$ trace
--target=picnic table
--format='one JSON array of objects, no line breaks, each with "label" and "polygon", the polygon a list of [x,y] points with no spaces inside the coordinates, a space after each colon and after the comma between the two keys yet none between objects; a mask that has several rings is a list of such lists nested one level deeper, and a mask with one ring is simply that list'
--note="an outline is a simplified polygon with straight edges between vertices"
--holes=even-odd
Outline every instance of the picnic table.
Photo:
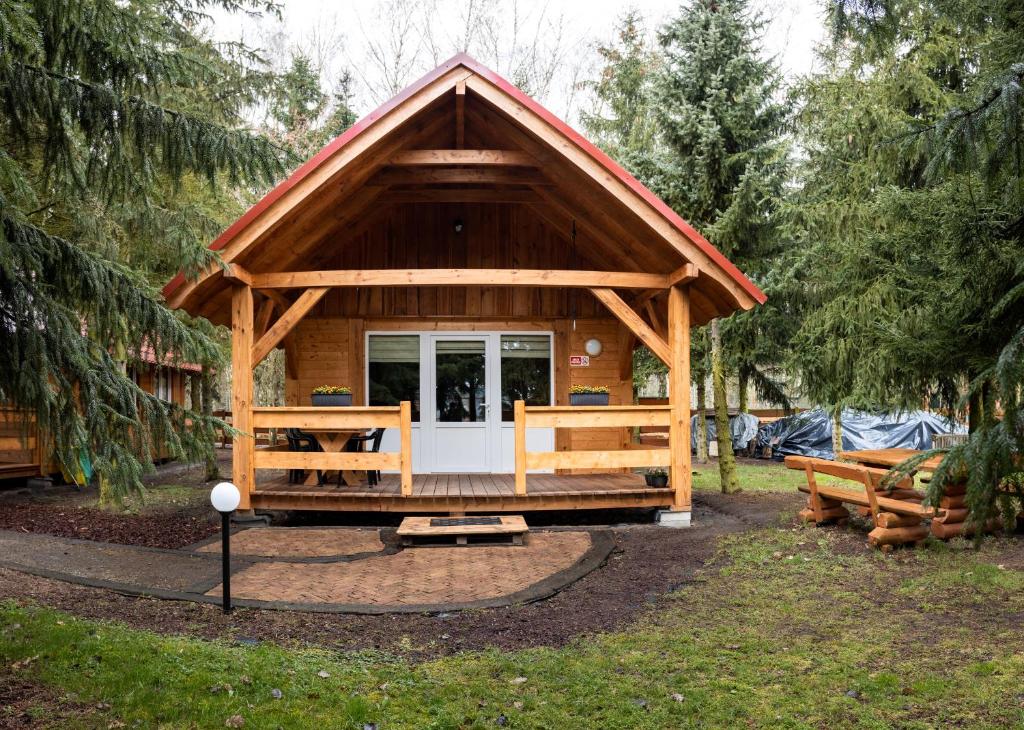
[{"label": "picnic table", "polygon": [[[325,453],[339,453],[343,451],[352,437],[364,433],[364,429],[340,429],[312,428],[307,430],[316,437]],[[349,470],[342,470],[341,475],[346,484],[352,486],[360,484],[365,476],[365,472]],[[312,469],[305,480],[305,485],[318,485],[318,470]]]},{"label": "picnic table", "polygon": [[[841,451],[837,455],[842,459],[875,468],[890,468],[924,452],[908,448],[889,448],[880,449]],[[916,470],[932,472],[937,469],[943,458],[941,455],[936,455],[917,465]]]}]

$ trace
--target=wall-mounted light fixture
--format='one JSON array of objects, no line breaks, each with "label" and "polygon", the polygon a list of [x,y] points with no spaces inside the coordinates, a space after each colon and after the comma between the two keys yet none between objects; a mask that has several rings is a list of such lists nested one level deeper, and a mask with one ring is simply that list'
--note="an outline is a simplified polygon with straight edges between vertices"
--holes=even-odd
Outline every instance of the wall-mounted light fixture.
[{"label": "wall-mounted light fixture", "polygon": [[595,338],[591,338],[586,341],[585,346],[585,350],[588,355],[592,357],[597,357],[603,352],[603,346],[600,340]]},{"label": "wall-mounted light fixture", "polygon": [[453,223],[453,229],[456,234],[460,234],[463,230],[464,226],[463,220],[460,218],[456,218]]}]

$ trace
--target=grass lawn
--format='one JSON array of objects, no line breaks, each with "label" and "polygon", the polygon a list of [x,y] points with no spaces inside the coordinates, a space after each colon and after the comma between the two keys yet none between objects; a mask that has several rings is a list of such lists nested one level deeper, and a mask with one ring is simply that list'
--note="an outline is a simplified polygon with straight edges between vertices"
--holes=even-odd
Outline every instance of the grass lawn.
[{"label": "grass lawn", "polygon": [[[752,463],[737,463],[737,475],[742,490],[746,492],[795,492],[800,485],[806,485],[806,477],[802,471],[786,469],[781,462],[764,460]],[[705,491],[720,491],[719,467],[716,460],[707,464],[694,464],[693,489]],[[826,475],[816,475],[819,484],[836,483],[842,481]]]},{"label": "grass lawn", "polygon": [[861,548],[862,537],[829,530],[788,528],[756,531],[729,539],[708,578],[665,598],[656,611],[629,631],[581,639],[565,648],[464,654],[423,663],[372,653],[349,654],[269,645],[250,646],[155,635],[113,624],[84,621],[46,608],[0,604],[0,656],[7,671],[54,689],[55,696],[102,710],[61,722],[64,727],[221,727],[237,714],[248,728],[305,727],[359,728],[375,722],[379,728],[568,727],[942,727],[952,725],[993,728],[1024,724],[1024,633],[1017,619],[1024,610],[1024,564],[999,565],[1011,540],[987,544],[981,551],[937,545],[888,559]]}]

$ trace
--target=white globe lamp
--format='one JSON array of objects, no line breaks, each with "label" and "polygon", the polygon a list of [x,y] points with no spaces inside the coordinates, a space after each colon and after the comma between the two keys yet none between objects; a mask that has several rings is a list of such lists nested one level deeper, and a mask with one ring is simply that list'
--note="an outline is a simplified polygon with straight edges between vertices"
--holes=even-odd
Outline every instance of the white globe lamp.
[{"label": "white globe lamp", "polygon": [[230,516],[237,508],[240,502],[240,493],[237,487],[229,482],[221,482],[212,489],[210,499],[212,506],[221,514],[222,522],[222,609],[225,614],[231,613],[230,580]]},{"label": "white globe lamp", "polygon": [[233,484],[229,482],[221,482],[212,489],[210,496],[211,504],[219,513],[230,513],[237,509],[240,502],[240,493],[237,487]]},{"label": "white globe lamp", "polygon": [[603,350],[603,346],[600,340],[595,338],[591,338],[586,341],[584,346],[587,354],[592,357],[599,357]]}]

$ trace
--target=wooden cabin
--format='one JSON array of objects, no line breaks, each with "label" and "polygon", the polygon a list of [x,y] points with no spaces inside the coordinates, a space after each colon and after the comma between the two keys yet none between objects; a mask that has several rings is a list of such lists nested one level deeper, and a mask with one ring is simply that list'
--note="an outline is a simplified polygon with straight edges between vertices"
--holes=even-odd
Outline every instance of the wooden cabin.
[{"label": "wooden cabin", "polygon": [[[689,328],[763,302],[765,296],[708,241],[607,156],[513,85],[463,54],[437,68],[342,134],[260,201],[213,243],[224,262],[191,281],[179,276],[164,288],[169,304],[233,329],[233,424],[242,431],[292,427],[318,434],[324,453],[255,448],[252,438],[235,442],[233,480],[243,493],[242,507],[452,513],[579,508],[660,507],[679,523],[688,521],[690,507]],[[632,352],[642,342],[671,367],[669,405],[633,405]],[[258,409],[252,405],[252,370],[274,347],[285,349],[287,407]],[[313,408],[309,394],[318,385],[349,386],[354,398],[352,407]],[[346,485],[291,484],[282,475],[289,469],[343,470]],[[352,453],[340,449],[346,435],[386,427],[381,453]],[[630,434],[641,425],[670,428],[669,449],[635,448]],[[569,389],[578,385],[606,386],[611,394],[608,406],[571,406]],[[640,468],[660,465],[671,471],[669,488],[647,488]],[[371,488],[357,474],[380,469],[381,483]]]},{"label": "wooden cabin", "polygon": [[[59,476],[70,482],[81,481],[85,476],[80,465],[65,465],[52,446],[52,438],[38,427],[35,414],[6,406],[0,405],[0,480]],[[200,372],[200,365],[175,361],[169,356],[164,364],[159,363],[152,348],[145,345],[140,351],[137,363],[129,367],[129,376],[142,390],[155,395],[163,400],[184,406],[186,401],[186,386],[189,375]],[[170,454],[163,446],[156,455],[157,460],[167,459]]]}]

